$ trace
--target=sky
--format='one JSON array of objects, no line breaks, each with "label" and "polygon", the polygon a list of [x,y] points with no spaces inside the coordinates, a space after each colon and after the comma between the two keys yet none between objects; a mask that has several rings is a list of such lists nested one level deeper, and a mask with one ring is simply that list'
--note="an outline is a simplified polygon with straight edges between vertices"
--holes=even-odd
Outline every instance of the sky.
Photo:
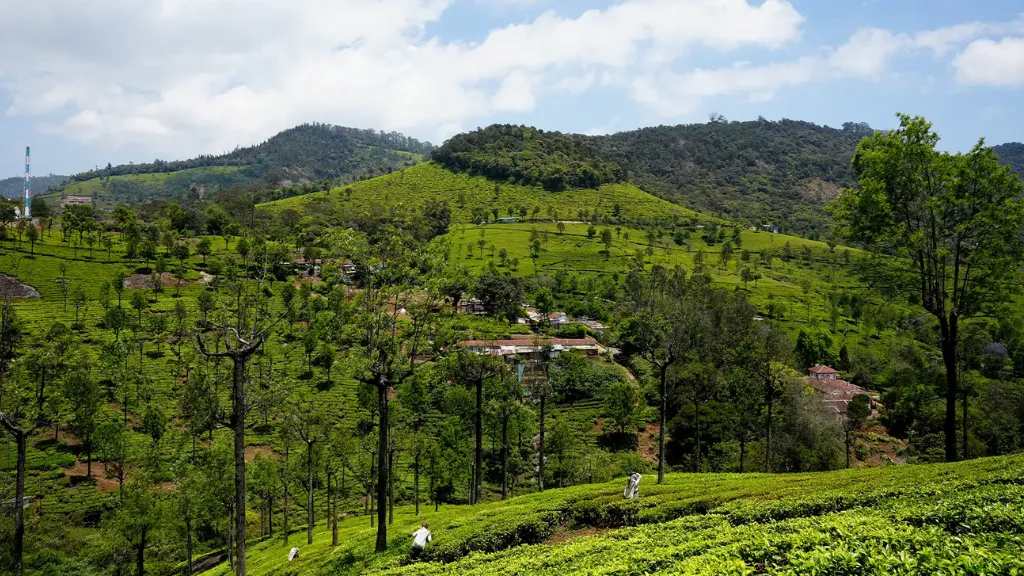
[{"label": "sky", "polygon": [[33,173],[68,174],[107,164],[182,159],[258,143],[296,124],[312,122],[394,131],[439,144],[453,134],[498,122],[533,125],[545,129],[601,135],[646,126],[705,122],[713,112],[734,120],[790,118],[838,127],[845,121],[867,122],[876,128],[892,128],[897,112],[923,115],[933,122],[946,150],[967,150],[982,136],[991,145],[1024,138],[1024,5],[1018,0],[297,0],[33,0],[0,2],[0,178],[22,174],[24,146],[33,147]]}]

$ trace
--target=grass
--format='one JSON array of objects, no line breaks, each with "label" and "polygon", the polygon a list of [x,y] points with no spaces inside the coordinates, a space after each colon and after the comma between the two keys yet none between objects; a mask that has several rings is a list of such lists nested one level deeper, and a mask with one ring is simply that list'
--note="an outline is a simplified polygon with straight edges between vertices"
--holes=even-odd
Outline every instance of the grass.
[{"label": "grass", "polygon": [[[1019,513],[1024,503],[1024,456],[1018,455],[951,464],[918,465],[789,475],[739,474],[668,474],[664,485],[655,484],[651,475],[643,480],[638,501],[622,500],[622,481],[552,490],[477,506],[443,506],[438,513],[425,507],[421,518],[430,522],[434,538],[422,563],[409,561],[410,534],[420,522],[410,507],[397,507],[386,554],[372,554],[375,532],[365,517],[344,519],[339,528],[339,547],[331,547],[327,526],[318,526],[311,546],[298,534],[292,534],[288,548],[279,537],[250,547],[248,569],[252,575],[375,574],[686,574],[894,574],[1007,574],[1024,568],[1024,524]],[[290,563],[285,560],[290,546],[300,546],[300,558]],[[220,566],[210,574],[229,574],[227,566]]]},{"label": "grass", "polygon": [[548,208],[556,210],[562,220],[576,220],[579,209],[598,210],[605,219],[612,217],[618,204],[621,218],[627,221],[647,221],[697,217],[697,213],[648,194],[630,184],[607,184],[596,190],[576,189],[550,193],[541,188],[497,183],[482,177],[451,172],[430,161],[389,175],[330,190],[263,204],[261,208],[274,211],[293,209],[308,216],[330,214],[339,217],[390,208],[402,208],[420,212],[429,200],[447,201],[452,211],[452,222],[466,223],[471,221],[473,209],[484,208],[493,220],[492,209],[497,208],[501,217],[507,216],[509,207],[515,209],[515,216],[519,217],[518,207],[525,206],[531,215],[535,206],[540,208],[539,217],[549,218]]}]

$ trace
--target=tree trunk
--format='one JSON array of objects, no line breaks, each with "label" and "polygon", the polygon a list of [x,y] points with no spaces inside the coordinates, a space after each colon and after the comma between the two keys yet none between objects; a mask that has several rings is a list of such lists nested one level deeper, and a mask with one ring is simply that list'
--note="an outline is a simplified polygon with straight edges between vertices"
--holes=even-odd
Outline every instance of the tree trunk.
[{"label": "tree trunk", "polygon": [[508,419],[506,417],[502,419],[502,457],[502,500],[507,499],[508,493],[508,479],[507,472],[508,448],[507,427]]},{"label": "tree trunk", "polygon": [[958,316],[953,311],[948,318],[940,317],[940,332],[942,340],[942,355],[946,373],[946,410],[944,426],[945,452],[946,460],[952,462],[958,459],[956,443],[956,405],[958,384],[957,367]]},{"label": "tree trunk", "polygon": [[968,395],[965,387],[962,394],[962,443],[963,447],[962,452],[962,456],[965,460],[969,458],[968,451]]},{"label": "tree trunk", "polygon": [[415,515],[419,517],[419,468],[420,454],[418,450],[414,457],[414,488],[413,486],[414,497]]},{"label": "tree trunk", "polygon": [[767,398],[766,438],[765,453],[765,469],[766,473],[771,473],[771,442],[772,420],[772,416],[774,400],[774,393],[771,389],[771,384],[769,384],[769,390]]},{"label": "tree trunk", "polygon": [[85,440],[85,444],[87,460],[87,477],[91,478],[92,474],[91,473],[91,440],[89,436],[86,436]]},{"label": "tree trunk", "polygon": [[546,394],[542,393],[540,397],[539,433],[539,442],[538,483],[539,491],[544,491],[545,465],[545,414]]},{"label": "tree trunk", "polygon": [[696,438],[696,467],[695,472],[699,473],[701,470],[701,439],[700,416],[699,412],[700,406],[699,402],[695,402],[695,416]]},{"label": "tree trunk", "polygon": [[739,469],[739,473],[743,473],[744,471],[745,443],[745,434],[741,434],[740,439]]},{"label": "tree trunk", "polygon": [[379,432],[377,462],[378,475],[377,496],[378,509],[377,514],[377,533],[375,551],[379,553],[387,550],[387,501],[389,482],[388,455],[389,417],[388,386],[386,381],[382,379],[377,383],[378,394]]},{"label": "tree trunk", "polygon": [[850,444],[850,432],[847,428],[845,431],[844,429],[845,435],[845,440],[844,440],[846,452],[846,468],[849,469],[851,465]]},{"label": "tree trunk", "polygon": [[658,485],[664,482],[665,455],[664,450],[667,413],[667,374],[668,364],[660,365],[660,391],[661,401],[659,418],[660,422],[659,437],[658,442],[659,446],[658,467]]},{"label": "tree trunk", "polygon": [[25,497],[25,482],[27,434],[20,431],[14,433],[17,446],[15,505],[14,557],[14,576],[23,576],[23,550],[25,529],[24,524],[24,512],[23,501]]},{"label": "tree trunk", "polygon": [[394,455],[394,449],[388,451],[388,523],[389,525],[393,523],[393,515],[394,493],[393,495],[394,483],[393,473],[394,471],[394,463],[393,459]]},{"label": "tree trunk", "polygon": [[187,567],[188,575],[191,576],[194,572],[193,557],[192,531],[191,524],[191,515],[186,515],[185,521],[186,531],[186,545]]},{"label": "tree trunk", "polygon": [[274,503],[274,499],[271,495],[268,500],[268,531],[267,536],[272,538],[273,534],[273,517]]},{"label": "tree trunk", "polygon": [[314,514],[313,499],[313,478],[312,455],[312,448],[313,444],[307,441],[307,544],[311,545],[313,542]]},{"label": "tree trunk", "polygon": [[473,487],[471,498],[472,505],[480,502],[482,495],[483,464],[482,453],[482,417],[483,405],[482,398],[483,380],[477,380],[476,385],[475,441],[475,465]]},{"label": "tree trunk", "polygon": [[235,518],[236,576],[246,576],[246,493],[245,460],[245,369],[246,361],[241,357],[233,357],[232,423],[234,431],[235,487]]},{"label": "tree trunk", "polygon": [[[331,526],[332,534],[332,546],[338,546],[338,517],[337,513],[338,501],[338,493],[337,486],[333,493],[332,508],[332,528]],[[344,482],[344,469],[343,467],[341,472],[342,476],[342,485]],[[341,490],[344,490],[343,485]]]},{"label": "tree trunk", "polygon": [[137,568],[137,576],[144,576],[144,555],[146,544],[147,529],[145,526],[141,528],[140,541],[137,550],[137,556],[136,560]]}]

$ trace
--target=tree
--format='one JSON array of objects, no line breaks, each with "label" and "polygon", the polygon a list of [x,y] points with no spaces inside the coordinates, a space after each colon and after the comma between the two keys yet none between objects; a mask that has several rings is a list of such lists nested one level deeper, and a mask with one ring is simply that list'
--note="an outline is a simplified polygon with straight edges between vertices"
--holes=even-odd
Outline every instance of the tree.
[{"label": "tree", "polygon": [[612,231],[608,228],[604,228],[601,232],[600,237],[601,241],[605,246],[606,258],[610,257],[610,249],[612,245],[613,240]]},{"label": "tree", "polygon": [[208,237],[204,237],[199,239],[196,245],[196,254],[200,255],[203,260],[203,264],[206,265],[207,257],[211,254],[212,250],[212,242]]},{"label": "tree", "polygon": [[556,225],[558,233],[561,235],[564,234],[565,229],[566,227],[564,222],[558,221]]},{"label": "tree", "polygon": [[871,414],[870,402],[870,398],[863,394],[858,394],[852,398],[848,404],[847,411],[843,420],[844,437],[846,452],[846,467],[849,468],[851,463],[851,434],[861,428]]},{"label": "tree", "polygon": [[70,402],[71,412],[71,426],[81,441],[87,459],[87,476],[92,477],[91,468],[94,439],[97,426],[97,419],[103,399],[102,391],[98,383],[92,375],[89,363],[87,358],[82,358],[75,363],[75,367],[65,376],[63,383],[65,397]]},{"label": "tree", "polygon": [[508,474],[509,448],[509,421],[518,413],[522,406],[523,389],[518,378],[507,371],[503,371],[498,377],[490,379],[489,408],[500,424],[502,496],[502,500],[507,499],[509,492]]},{"label": "tree", "polygon": [[219,321],[215,325],[217,348],[211,352],[202,333],[195,334],[200,353],[209,358],[224,358],[232,361],[231,395],[231,411],[228,422],[232,430],[234,443],[234,501],[235,519],[234,540],[237,576],[244,576],[246,572],[246,528],[245,447],[246,418],[258,397],[249,389],[247,367],[252,358],[261,348],[272,330],[285,316],[271,314],[268,294],[270,290],[267,280],[272,263],[265,260],[255,262],[256,277],[253,281],[239,278],[226,282],[224,288],[229,291],[229,297],[224,299]]},{"label": "tree", "polygon": [[614,383],[606,390],[602,410],[602,414],[611,420],[611,425],[615,427],[620,435],[625,433],[627,429],[634,429],[642,422],[643,406],[640,395],[635,385],[622,379]]},{"label": "tree", "polygon": [[31,254],[34,255],[34,244],[38,241],[39,237],[39,229],[31,222],[27,224],[26,231],[26,236],[30,243],[31,250]]},{"label": "tree", "polygon": [[591,225],[589,225],[587,230],[587,234],[588,238],[594,238],[596,234],[596,230],[595,226]]},{"label": "tree", "polygon": [[956,434],[957,362],[961,320],[986,313],[1021,289],[1016,279],[1024,254],[1019,235],[1024,227],[1024,184],[1006,167],[1000,167],[996,154],[981,141],[968,153],[952,155],[935,150],[939,139],[925,118],[900,115],[900,127],[892,131],[876,133],[862,141],[852,163],[860,187],[843,192],[836,204],[835,213],[846,237],[862,243],[877,256],[873,272],[875,284],[888,292],[907,295],[938,320],[945,375],[946,412],[944,426],[946,460],[957,460]]},{"label": "tree", "polygon": [[700,323],[693,320],[701,315],[706,303],[701,296],[709,280],[702,276],[691,283],[687,282],[684,272],[680,269],[669,271],[658,266],[648,273],[639,268],[632,270],[627,281],[627,297],[630,301],[631,313],[621,326],[620,335],[624,356],[644,360],[656,370],[660,385],[660,417],[658,483],[664,483],[665,455],[664,451],[669,392],[668,371],[697,341]]},{"label": "tree", "polygon": [[300,396],[291,403],[288,422],[291,427],[293,436],[303,442],[306,446],[307,492],[307,544],[313,544],[314,512],[314,448],[316,444],[326,439],[328,432],[326,418],[321,405],[314,407],[309,399]]},{"label": "tree", "polygon": [[[491,314],[504,317],[511,320],[515,319],[521,311],[520,307],[523,299],[523,290],[520,281],[516,278],[499,274],[495,271],[487,271],[478,278],[474,291],[477,298],[482,301],[486,310]],[[513,259],[513,269],[518,261]]]},{"label": "tree", "polygon": [[0,397],[0,427],[10,435],[16,444],[17,453],[15,481],[14,531],[13,554],[14,560],[13,571],[16,576],[23,576],[23,557],[25,528],[24,515],[26,458],[27,440],[43,423],[45,415],[40,410],[44,404],[38,401],[35,394],[35,383],[30,380],[24,369],[16,365],[13,370],[8,370],[8,364],[13,357],[19,337],[16,333],[18,323],[10,298],[4,301],[0,321],[0,351],[3,351],[3,365],[0,370],[0,385],[3,393]]},{"label": "tree", "polygon": [[481,502],[482,494],[483,472],[483,435],[484,385],[487,380],[501,376],[506,369],[503,359],[493,356],[478,354],[464,350],[459,350],[445,359],[443,369],[452,382],[461,382],[475,391],[475,401],[474,432],[475,436],[474,473],[470,498],[470,504]]},{"label": "tree", "polygon": [[116,533],[135,549],[136,561],[136,574],[140,576],[145,573],[145,552],[152,543],[159,540],[155,533],[164,524],[162,503],[158,499],[151,480],[144,475],[131,481],[123,492],[120,504],[103,523],[103,529]]}]

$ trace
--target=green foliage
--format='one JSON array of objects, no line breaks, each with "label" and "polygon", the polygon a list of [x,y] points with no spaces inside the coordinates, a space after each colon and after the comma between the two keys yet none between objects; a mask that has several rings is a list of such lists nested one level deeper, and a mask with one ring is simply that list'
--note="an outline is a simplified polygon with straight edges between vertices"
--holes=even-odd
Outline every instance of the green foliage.
[{"label": "green foliage", "polygon": [[577,136],[539,130],[523,126],[505,125],[493,125],[487,128],[454,136],[433,153],[433,160],[454,171],[463,171],[504,182],[541,186],[548,191],[560,191],[569,188],[597,188],[603,184],[622,181],[624,173],[618,165],[598,158]]}]

